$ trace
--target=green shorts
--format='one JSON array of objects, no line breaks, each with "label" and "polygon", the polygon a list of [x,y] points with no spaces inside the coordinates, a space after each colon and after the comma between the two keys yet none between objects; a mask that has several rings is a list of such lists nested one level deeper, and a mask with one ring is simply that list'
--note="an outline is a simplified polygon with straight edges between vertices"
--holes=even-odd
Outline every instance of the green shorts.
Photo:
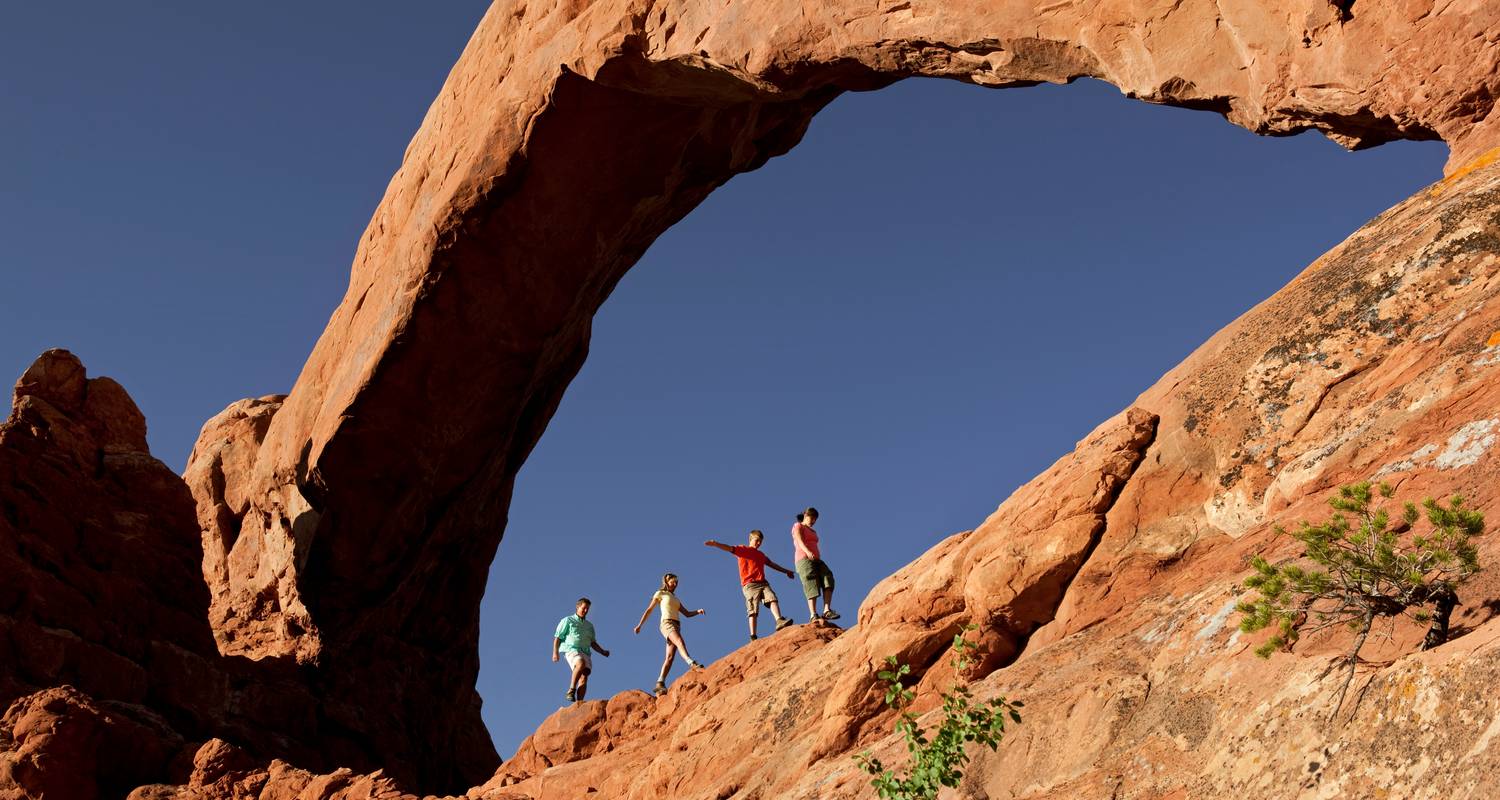
[{"label": "green shorts", "polygon": [[805,597],[810,599],[819,595],[822,591],[834,589],[835,584],[834,577],[828,566],[820,559],[801,559],[796,562],[795,569],[802,584]]}]

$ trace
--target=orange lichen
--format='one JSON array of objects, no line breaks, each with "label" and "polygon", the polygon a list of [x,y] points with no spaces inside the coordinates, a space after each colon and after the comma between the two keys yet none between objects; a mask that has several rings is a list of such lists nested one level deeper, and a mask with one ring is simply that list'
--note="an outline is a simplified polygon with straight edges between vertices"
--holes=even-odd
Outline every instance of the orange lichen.
[{"label": "orange lichen", "polygon": [[1496,147],[1484,153],[1455,170],[1432,186],[1429,192],[1430,196],[1437,196],[1450,184],[1473,172],[1500,161],[1500,147]]},{"label": "orange lichen", "polygon": [[1500,344],[1500,331],[1492,333],[1485,343],[1485,347],[1493,347]]}]

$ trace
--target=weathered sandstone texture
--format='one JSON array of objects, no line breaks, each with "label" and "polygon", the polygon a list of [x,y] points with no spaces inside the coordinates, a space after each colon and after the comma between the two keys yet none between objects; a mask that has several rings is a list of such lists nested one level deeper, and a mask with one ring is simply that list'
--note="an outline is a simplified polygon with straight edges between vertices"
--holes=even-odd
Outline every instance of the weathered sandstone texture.
[{"label": "weathered sandstone texture", "polygon": [[[232,552],[237,560],[268,569],[296,564],[301,554],[285,552],[269,557],[263,554],[261,540],[236,542],[240,533],[239,516],[245,512],[246,500],[236,492],[242,485],[227,476],[246,474],[253,466],[254,454],[284,396],[272,396],[238,401],[203,425],[183,477],[196,499],[199,525],[202,531],[203,574],[211,594],[209,616],[219,650],[228,653],[254,653],[258,658],[296,656],[295,644],[303,627],[311,625],[306,610],[295,597],[280,598],[273,590],[284,581],[264,581],[273,591],[253,591],[249,583],[230,580]],[[261,614],[268,605],[278,610],[274,628],[246,628],[235,615]],[[270,545],[289,546],[292,539],[277,539]],[[248,642],[237,638],[245,634],[255,637]]]},{"label": "weathered sandstone texture", "polygon": [[[197,574],[200,557],[193,501],[179,477],[147,452],[145,419],[119,384],[107,378],[87,378],[83,365],[67,351],[52,350],[39,357],[16,384],[10,419],[0,424],[0,708],[9,708],[0,724],[0,797],[10,780],[32,792],[60,784],[123,793],[145,776],[161,774],[187,733],[204,728],[223,710],[227,688],[204,614],[208,594]],[[58,731],[37,721],[71,712],[79,721]],[[67,765],[48,774],[45,752],[53,752],[53,765]],[[58,796],[89,796],[69,790]]]},{"label": "weathered sandstone texture", "polygon": [[[1500,675],[1500,580],[1486,574],[1465,592],[1454,641],[1431,652],[1415,653],[1420,626],[1399,623],[1368,653],[1347,706],[1333,714],[1341,675],[1329,672],[1349,642],[1344,634],[1313,637],[1265,663],[1254,657],[1231,612],[1249,553],[1294,554],[1270,527],[1325,516],[1324,498],[1339,484],[1373,476],[1391,481],[1405,498],[1461,492],[1496,521],[1500,379],[1500,167],[1434,185],[1357,232],[1274,296],[1225,329],[1056,465],[1013,495],[975,531],[955,535],[877,587],[860,610],[858,626],[825,646],[807,649],[796,635],[756,643],[712,666],[701,679],[721,688],[685,708],[669,700],[650,707],[633,737],[604,737],[621,697],[594,711],[571,709],[555,714],[475,798],[510,800],[599,796],[626,798],[849,798],[873,796],[848,756],[866,746],[899,763],[900,750],[869,680],[881,656],[894,653],[918,665],[925,702],[953,678],[939,651],[960,623],[980,623],[993,658],[972,674],[981,697],[1001,694],[1026,700],[1025,720],[996,755],[983,754],[954,798],[1482,798],[1500,781],[1500,699],[1492,689]],[[1500,559],[1500,539],[1491,533],[1480,544],[1486,563]]]},{"label": "weathered sandstone texture", "polygon": [[[1433,653],[1409,655],[1412,631],[1396,629],[1355,708],[1330,728],[1327,664],[1340,642],[1316,639],[1264,666],[1229,632],[1231,589],[1272,522],[1316,516],[1330,487],[1378,473],[1415,496],[1462,490],[1491,510],[1495,491],[1497,279],[1500,113],[1500,5],[1482,0],[1329,3],[1324,0],[1161,0],[1157,2],[583,2],[493,5],[424,121],[359,245],[348,290],[288,397],[239,402],[205,426],[184,484],[145,452],[143,420],[121,390],[54,352],[26,373],[0,441],[0,566],[21,579],[0,584],[0,699],[0,795],[84,796],[146,782],[137,796],[387,796],[401,788],[499,798],[655,797],[836,798],[866,791],[846,757],[851,748],[891,749],[869,668],[888,652],[914,661],[927,691],[948,681],[941,648],[959,624],[981,624],[980,690],[1025,697],[1028,720],[999,755],[983,759],[960,794],[969,797],[1272,797],[1291,781],[1311,796],[1469,796],[1494,774],[1495,581],[1467,591],[1458,641]],[[499,774],[474,689],[479,597],[501,534],[514,478],[586,355],[592,314],[651,241],[729,178],[795,146],[811,117],[841,91],[874,89],[916,75],[1005,87],[1094,76],[1144,100],[1210,110],[1261,134],[1317,129],[1351,147],[1410,137],[1448,142],[1452,179],[1384,214],[1214,339],[971,531],[951,538],[872,592],[853,631],[780,633],[713,666],[698,693],[660,702],[629,696],[559,714]]]},{"label": "weathered sandstone texture", "polygon": [[[981,753],[954,798],[1392,798],[1484,798],[1499,779],[1500,673],[1500,579],[1486,573],[1463,593],[1453,641],[1431,652],[1416,652],[1421,626],[1400,622],[1370,648],[1343,711],[1333,714],[1347,634],[1315,635],[1267,662],[1255,658],[1232,613],[1249,553],[1294,554],[1270,527],[1325,516],[1327,495],[1339,484],[1373,476],[1393,482],[1403,498],[1463,493],[1496,523],[1500,481],[1500,165],[1438,183],[1369,223],[1269,299],[1226,328],[1042,475],[1015,492],[978,528],[949,538],[874,588],[849,631],[800,627],[767,637],[680,679],[660,701],[635,691],[566,708],[548,719],[487,782],[468,791],[470,800],[654,799],[825,800],[874,797],[850,755],[868,747],[895,764],[904,758],[872,679],[880,659],[891,653],[916,666],[922,711],[954,677],[943,651],[960,625],[978,623],[987,658],[967,675],[981,698],[1001,694],[1026,701],[1025,719],[996,754]],[[301,797],[405,797],[383,776],[342,772]],[[247,766],[237,779],[283,792],[302,791],[316,779],[286,764]],[[220,784],[197,777],[183,786],[142,788],[139,797],[229,797]],[[1500,563],[1500,536],[1481,539],[1482,559]]]},{"label": "weathered sandstone texture", "polygon": [[218,654],[209,621],[210,595],[201,576],[203,535],[187,485],[147,450],[145,419],[123,388],[110,378],[89,378],[79,359],[64,350],[50,350],[39,357],[16,382],[10,417],[0,425],[0,798],[42,797],[66,800],[121,796],[140,783],[187,779],[186,760],[206,737],[222,735],[264,759],[282,755],[308,767],[328,769],[343,765],[372,769],[379,764],[344,727],[333,724],[318,677],[298,668],[290,657],[253,661]]},{"label": "weathered sandstone texture", "polygon": [[[221,484],[193,482],[208,528],[208,573],[217,644],[226,655],[291,658],[319,674],[345,725],[364,732],[381,762],[410,761],[422,788],[453,790],[487,777],[498,759],[485,741],[475,692],[478,597],[502,531],[513,479],[586,355],[592,315],[619,279],[656,237],[727,179],[795,146],[812,116],[841,91],[874,89],[911,76],[945,77],[1001,88],[1095,76],[1143,100],[1210,110],[1254,131],[1276,135],[1314,128],[1353,148],[1399,138],[1445,140],[1456,169],[1500,143],[1500,7],[1485,0],[1330,3],[1325,0],[1179,0],[1100,2],[871,1],[501,3],[492,6],[417,133],[359,245],[348,290],[291,392],[255,435],[232,446]],[[1265,476],[1242,464],[1246,482],[1206,519],[1179,518],[1176,536],[1190,539],[1243,513]],[[1039,620],[1023,613],[990,634],[1019,648]],[[389,703],[377,710],[363,704],[362,686],[384,687]],[[1068,568],[1045,567],[1060,587]]]}]

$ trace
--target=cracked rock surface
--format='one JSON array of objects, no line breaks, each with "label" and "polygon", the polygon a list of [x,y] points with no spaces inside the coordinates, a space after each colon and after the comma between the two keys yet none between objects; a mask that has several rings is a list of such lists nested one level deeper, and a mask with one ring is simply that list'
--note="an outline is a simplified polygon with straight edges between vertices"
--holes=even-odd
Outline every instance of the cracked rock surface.
[{"label": "cracked rock surface", "polygon": [[[555,715],[475,797],[508,800],[581,797],[591,788],[614,798],[863,798],[874,794],[849,757],[867,747],[889,763],[903,763],[904,752],[874,689],[873,671],[886,654],[915,665],[920,712],[954,679],[943,650],[962,624],[975,623],[988,656],[971,674],[978,696],[1023,698],[1025,719],[996,754],[981,752],[954,798],[1079,798],[1320,797],[1480,798],[1500,775],[1500,750],[1492,750],[1500,704],[1490,689],[1500,667],[1500,581],[1485,575],[1465,591],[1458,638],[1432,652],[1415,652],[1424,629],[1405,621],[1368,649],[1355,686],[1360,698],[1329,723],[1341,679],[1324,673],[1350,642],[1343,632],[1319,634],[1267,662],[1255,657],[1233,611],[1249,554],[1296,555],[1270,528],[1327,516],[1326,498],[1337,486],[1378,475],[1396,486],[1400,498],[1463,494],[1495,520],[1500,457],[1493,450],[1500,421],[1500,249],[1500,167],[1437,183],[1363,227],[1276,294],[1220,332],[1043,474],[1016,491],[977,529],[953,536],[877,586],[859,611],[858,626],[814,650],[771,636],[712,666],[704,679],[736,686],[696,701],[691,711],[665,703],[649,706],[638,734],[580,754],[556,742],[566,719]],[[1486,564],[1500,558],[1500,540],[1490,533],[1479,544]],[[532,757],[544,732],[555,761]],[[790,715],[794,723],[778,728],[774,711]]]},{"label": "cracked rock surface", "polygon": [[[1398,139],[1442,139],[1451,146],[1451,169],[1464,169],[1500,143],[1500,6],[1485,0],[1412,0],[1355,6],[1318,0],[1135,0],[1031,2],[960,0],[842,0],[513,2],[493,4],[425,118],[359,245],[348,290],[293,388],[253,443],[242,444],[222,487],[195,495],[229,549],[210,575],[217,641],[224,653],[248,658],[287,657],[335,678],[328,689],[356,703],[360,685],[388,685],[396,711],[372,745],[382,760],[461,750],[458,759],[414,758],[423,787],[452,790],[489,774],[497,755],[485,747],[477,707],[477,596],[500,538],[514,478],[586,356],[592,315],[650,243],[724,181],[794,147],[814,114],[842,91],[874,89],[910,76],[944,77],[1003,89],[1093,76],[1133,97],[1219,113],[1253,131],[1276,136],[1313,128],[1352,148]],[[1215,493],[1214,526],[1241,531],[1251,522],[1252,495]],[[1315,427],[1328,415],[1299,404],[1285,420]],[[1341,370],[1365,369],[1351,354]],[[372,724],[352,712],[345,724]]]},{"label": "cracked rock surface", "polygon": [[[1045,2],[773,0],[747,2],[496,2],[426,116],[359,245],[347,292],[289,395],[238,403],[206,425],[183,484],[144,453],[144,422],[121,391],[57,360],[27,373],[0,441],[0,467],[17,476],[60,463],[51,489],[19,478],[0,484],[0,555],[34,578],[35,592],[0,583],[0,643],[24,668],[0,674],[10,712],[0,722],[0,797],[24,796],[32,785],[118,787],[140,781],[136,797],[367,797],[468,790],[472,798],[863,797],[868,791],[846,757],[853,748],[895,752],[868,675],[873,660],[894,652],[918,665],[924,693],[950,679],[941,649],[959,624],[981,624],[986,657],[973,676],[980,690],[1025,698],[1028,718],[1001,752],[978,761],[960,797],[1265,797],[1294,784],[1309,796],[1467,797],[1495,775],[1492,609],[1500,590],[1487,574],[1465,594],[1453,645],[1412,656],[1413,631],[1391,631],[1343,728],[1324,726],[1330,691],[1319,675],[1341,642],[1313,637],[1268,664],[1252,661],[1226,610],[1248,553],[1271,547],[1272,524],[1322,516],[1322,498],[1338,484],[1379,474],[1410,497],[1462,492],[1495,516],[1500,268],[1500,5],[1482,0],[1329,3],[1324,0],[1122,0]],[[812,116],[842,91],[874,89],[911,76],[945,77],[1000,88],[1094,76],[1144,100],[1207,110],[1271,136],[1313,128],[1352,148],[1395,139],[1442,139],[1451,147],[1450,177],[1380,216],[1212,339],[974,529],[952,537],[877,587],[850,633],[811,630],[769,637],[715,665],[698,692],[661,701],[624,696],[554,717],[500,770],[478,712],[478,607],[517,473],[586,356],[593,313],[652,241],[726,180],[794,147]],[[146,731],[160,740],[135,759],[104,758],[96,744]],[[147,480],[164,502],[145,509],[113,480]],[[79,545],[98,532],[133,545],[100,552]],[[197,677],[166,681],[144,658]],[[1381,725],[1403,733],[1399,741],[1366,737]],[[1266,713],[1278,720],[1269,731],[1247,727]],[[91,670],[118,655],[136,666]]]},{"label": "cracked rock surface", "polygon": [[[1500,167],[1437,183],[1360,229],[1278,293],[1227,327],[1037,478],[1017,490],[974,530],[953,535],[874,588],[850,630],[801,626],[760,639],[685,677],[661,700],[633,691],[557,711],[487,780],[467,791],[470,800],[777,798],[836,800],[874,796],[850,756],[866,748],[893,765],[904,757],[871,675],[889,653],[915,666],[918,713],[933,713],[936,695],[956,677],[942,650],[962,624],[977,623],[985,658],[967,674],[979,699],[1000,695],[1025,700],[1024,718],[996,753],[980,752],[953,798],[1249,798],[1482,798],[1500,773],[1500,750],[1493,749],[1500,703],[1491,689],[1500,669],[1500,581],[1486,573],[1465,589],[1448,645],[1418,653],[1422,627],[1408,621],[1379,629],[1342,712],[1332,714],[1342,678],[1328,670],[1346,653],[1348,635],[1337,631],[1305,637],[1293,651],[1262,662],[1236,628],[1234,608],[1249,553],[1295,554],[1271,527],[1323,516],[1333,487],[1379,474],[1407,498],[1462,493],[1494,518],[1500,461],[1494,450],[1500,412],[1500,226]],[[218,798],[253,789],[263,797],[415,797],[385,774],[317,773],[250,759],[236,772],[198,770],[183,784],[142,787],[136,797]],[[1500,540],[1490,533],[1479,540],[1482,561],[1500,560]],[[210,741],[194,758],[214,764],[226,745]]]}]

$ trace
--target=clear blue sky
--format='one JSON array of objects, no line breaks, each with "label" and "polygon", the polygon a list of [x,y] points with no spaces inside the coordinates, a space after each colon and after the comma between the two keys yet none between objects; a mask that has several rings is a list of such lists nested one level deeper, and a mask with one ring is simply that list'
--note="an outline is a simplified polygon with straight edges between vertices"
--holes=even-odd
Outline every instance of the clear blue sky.
[{"label": "clear blue sky", "polygon": [[[729,184],[656,244],[598,315],[591,356],[522,475],[484,606],[480,692],[497,746],[505,756],[561,701],[566,671],[548,659],[552,628],[580,593],[593,596],[600,640],[615,656],[597,660],[593,697],[652,684],[663,648],[652,623],[638,637],[629,632],[664,570],[682,575],[681,598],[710,612],[684,625],[694,655],[709,661],[742,644],[746,634],[732,558],[700,545],[709,536],[739,541],[750,527],[764,528],[773,559],[791,561],[787,529],[801,505],[819,506],[826,556],[840,583],[834,604],[850,619],[868,588],[948,534],[969,527],[1207,338],[1368,219],[1440,175],[1443,145],[1400,143],[1353,155],[1316,136],[1259,139],[1210,114],[1135,104],[1101,83],[997,92],[940,81],[909,81],[878,93],[844,96],[818,117],[799,149]],[[202,422],[239,397],[287,391],[345,285],[356,241],[418,123],[486,5],[473,0],[420,5],[343,0],[323,3],[17,5],[0,31],[0,345],[0,379],[11,380],[45,347],[65,346],[127,387],[147,414],[155,454],[180,469]],[[807,616],[793,583],[774,584],[800,621]]]}]

